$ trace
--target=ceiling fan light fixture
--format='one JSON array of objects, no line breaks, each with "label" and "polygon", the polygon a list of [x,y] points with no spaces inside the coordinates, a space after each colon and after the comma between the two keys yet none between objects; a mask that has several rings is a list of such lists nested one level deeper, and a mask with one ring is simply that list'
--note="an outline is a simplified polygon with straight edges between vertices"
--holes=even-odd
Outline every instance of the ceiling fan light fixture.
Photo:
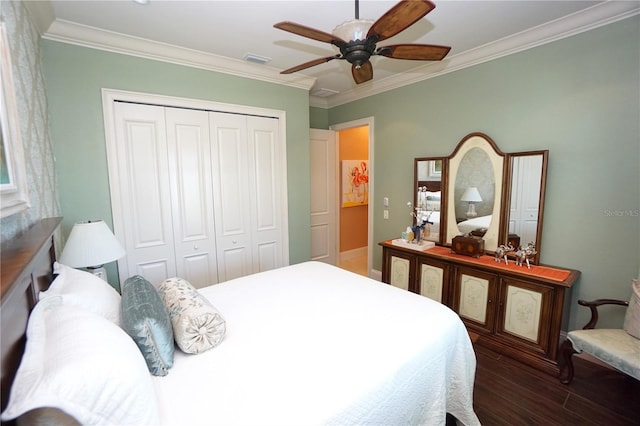
[{"label": "ceiling fan light fixture", "polygon": [[370,56],[378,55],[393,59],[401,59],[427,61],[442,60],[449,52],[451,48],[447,46],[420,44],[398,44],[381,47],[376,50],[376,43],[391,38],[415,23],[436,7],[430,0],[402,0],[390,9],[376,21],[364,19],[359,19],[359,1],[355,0],[355,19],[345,22],[335,27],[332,34],[293,22],[287,21],[276,23],[273,27],[311,39],[331,44],[339,49],[339,54],[318,58],[281,71],[281,74],[289,74],[334,60],[345,60],[351,64],[351,73],[356,84],[364,83],[373,79],[373,69]]},{"label": "ceiling fan light fixture", "polygon": [[375,21],[364,19],[356,19],[347,21],[335,27],[331,34],[345,41],[365,40],[367,37],[367,33]]}]

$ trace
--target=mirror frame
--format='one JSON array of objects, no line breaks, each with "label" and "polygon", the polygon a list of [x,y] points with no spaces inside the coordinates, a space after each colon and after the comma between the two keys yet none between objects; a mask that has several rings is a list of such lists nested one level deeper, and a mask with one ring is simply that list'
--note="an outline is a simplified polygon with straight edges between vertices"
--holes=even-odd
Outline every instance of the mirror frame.
[{"label": "mirror frame", "polygon": [[[417,195],[419,186],[418,174],[418,163],[424,161],[442,161],[441,176],[440,182],[441,200],[439,234],[438,239],[434,242],[441,244],[446,234],[445,234],[447,215],[447,206],[446,199],[447,195],[448,167],[448,157],[421,157],[419,158],[414,158],[414,187],[413,204],[412,209],[415,209],[415,207],[418,203]],[[416,221],[415,215],[413,218],[414,225]]]},{"label": "mirror frame", "polygon": [[475,132],[464,137],[458,144],[449,158],[449,172],[447,188],[447,222],[445,244],[451,246],[453,237],[460,234],[457,224],[455,210],[455,191],[454,187],[458,168],[466,153],[475,148],[481,149],[489,158],[493,166],[493,171],[495,190],[493,209],[493,218],[483,238],[485,242],[485,251],[494,252],[502,239],[501,231],[503,227],[501,223],[504,212],[504,192],[506,171],[506,155],[500,150],[492,139],[483,133]]},{"label": "mirror frame", "polygon": [[[542,160],[541,173],[538,204],[538,209],[536,233],[535,239],[536,253],[530,261],[533,264],[540,264],[540,255],[542,243],[543,216],[544,210],[546,187],[549,150],[537,150],[535,151],[526,151],[507,154],[507,173],[505,177],[505,188],[504,197],[505,201],[501,218],[502,230],[500,241],[506,241],[509,233],[510,207],[512,194],[513,164],[513,158],[520,157],[542,155]],[[521,244],[527,244],[527,241],[521,241]]]}]

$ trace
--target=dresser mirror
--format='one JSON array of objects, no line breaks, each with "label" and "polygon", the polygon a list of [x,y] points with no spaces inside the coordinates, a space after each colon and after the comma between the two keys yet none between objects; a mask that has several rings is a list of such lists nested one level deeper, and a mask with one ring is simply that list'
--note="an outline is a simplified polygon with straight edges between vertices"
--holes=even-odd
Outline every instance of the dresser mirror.
[{"label": "dresser mirror", "polygon": [[414,197],[413,204],[415,217],[427,218],[429,223],[428,230],[422,237],[427,240],[441,243],[443,236],[443,221],[446,216],[446,204],[444,201],[444,184],[447,174],[447,163],[445,158],[439,157],[435,158],[416,158],[414,161]]},{"label": "dresser mirror", "polygon": [[513,245],[526,245],[532,242],[536,247],[536,253],[533,259],[533,263],[539,263],[544,203],[544,197],[546,186],[546,176],[548,157],[548,150],[509,154],[509,184],[506,188],[505,196],[508,201],[505,216],[503,220],[506,228],[504,231],[508,240],[514,241]]},{"label": "dresser mirror", "polygon": [[[432,212],[429,221],[433,222],[427,239],[445,245],[451,245],[454,236],[465,234],[480,236],[485,240],[485,251],[494,252],[499,245],[511,242],[515,249],[533,242],[537,252],[529,262],[539,264],[548,154],[547,150],[512,153],[503,153],[491,138],[481,133],[473,133],[464,137],[449,157],[430,157],[416,158],[414,164],[414,207]],[[441,194],[440,201],[436,203],[437,193]]]},{"label": "dresser mirror", "polygon": [[503,196],[503,184],[505,173],[505,156],[488,136],[480,133],[473,133],[463,138],[449,158],[449,175],[447,193],[447,207],[446,244],[451,244],[453,237],[462,234],[470,234],[480,236],[485,240],[485,250],[494,251],[498,247],[501,230],[500,221]]}]

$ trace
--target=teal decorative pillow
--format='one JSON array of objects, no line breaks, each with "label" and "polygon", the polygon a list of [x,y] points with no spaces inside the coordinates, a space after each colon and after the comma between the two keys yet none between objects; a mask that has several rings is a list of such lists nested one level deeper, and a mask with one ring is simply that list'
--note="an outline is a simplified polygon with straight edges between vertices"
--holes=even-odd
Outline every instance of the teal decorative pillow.
[{"label": "teal decorative pillow", "polygon": [[226,330],[226,324],[224,319],[212,304],[203,296],[186,280],[179,278],[166,279],[157,289],[169,313],[173,328],[175,340],[180,349],[185,352],[194,354],[201,353],[216,346],[223,340]]},{"label": "teal decorative pillow", "polygon": [[173,333],[170,319],[163,303],[158,293],[151,283],[137,275],[127,279],[122,287],[121,314],[122,328],[132,337],[143,354],[149,370],[153,375],[160,376],[166,375],[173,364],[174,350],[174,344]]},{"label": "teal decorative pillow", "polygon": [[632,293],[626,313],[623,327],[626,332],[638,339],[640,339],[640,280],[634,279],[632,282]]}]

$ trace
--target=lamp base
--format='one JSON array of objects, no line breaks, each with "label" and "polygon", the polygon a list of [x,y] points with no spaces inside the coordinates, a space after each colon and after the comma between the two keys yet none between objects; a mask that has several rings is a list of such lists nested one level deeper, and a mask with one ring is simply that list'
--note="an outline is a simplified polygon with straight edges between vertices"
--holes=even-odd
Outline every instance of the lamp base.
[{"label": "lamp base", "polygon": [[469,207],[467,212],[466,215],[468,218],[472,218],[477,217],[477,212],[475,211],[475,207],[473,203],[474,202],[469,202]]},{"label": "lamp base", "polygon": [[93,275],[98,277],[105,281],[108,281],[106,269],[104,267],[100,266],[101,267],[88,267],[86,268],[87,272],[92,273]]}]

